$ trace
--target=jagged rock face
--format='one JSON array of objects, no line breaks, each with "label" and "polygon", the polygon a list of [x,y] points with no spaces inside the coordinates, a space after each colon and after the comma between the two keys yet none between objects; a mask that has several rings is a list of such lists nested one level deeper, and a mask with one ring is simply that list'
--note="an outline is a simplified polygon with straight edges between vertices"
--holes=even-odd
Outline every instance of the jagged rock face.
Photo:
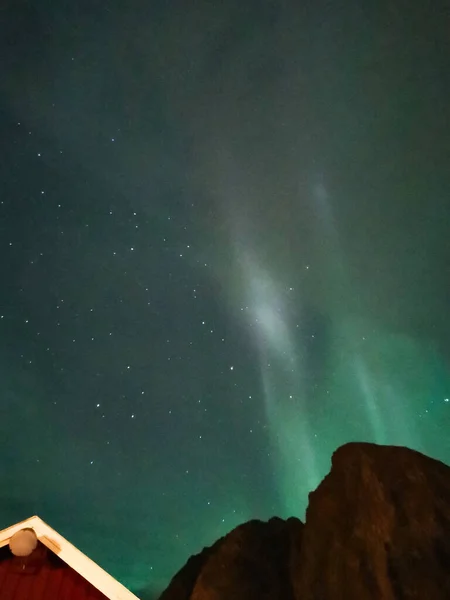
[{"label": "jagged rock face", "polygon": [[374,600],[450,599],[450,468],[439,462],[406,448],[354,443],[339,448],[333,456],[331,472],[310,496],[302,544],[299,553],[293,559],[299,570],[294,582],[297,599]]},{"label": "jagged rock face", "polygon": [[205,548],[200,553],[189,558],[186,564],[173,578],[167,589],[164,591],[159,600],[190,600],[193,589],[201,571],[208,558],[217,546],[225,539],[222,538],[211,547]]},{"label": "jagged rock face", "polygon": [[254,520],[240,526],[198,555],[192,557],[174,578],[159,600],[294,600],[289,569],[289,560],[293,546],[300,543],[303,526],[299,519],[292,518],[285,521],[274,517],[266,523]]},{"label": "jagged rock face", "polygon": [[173,579],[160,600],[445,600],[450,599],[450,468],[437,461],[405,448],[352,443],[339,448],[332,457],[332,469],[316,490],[310,494],[305,526],[295,518],[285,521],[275,518],[266,523],[251,521],[237,528],[188,562]]}]

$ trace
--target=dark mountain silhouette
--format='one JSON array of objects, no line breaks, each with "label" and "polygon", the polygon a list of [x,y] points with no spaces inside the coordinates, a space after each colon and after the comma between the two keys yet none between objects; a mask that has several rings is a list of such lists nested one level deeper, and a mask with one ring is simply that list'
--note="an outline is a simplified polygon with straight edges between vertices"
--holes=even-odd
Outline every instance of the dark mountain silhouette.
[{"label": "dark mountain silhouette", "polygon": [[284,520],[274,517],[267,522],[252,520],[238,527],[212,545],[190,559],[174,577],[159,600],[448,600],[450,596],[450,467],[408,448],[349,442],[333,454],[331,471],[310,495],[305,525],[295,518]]}]

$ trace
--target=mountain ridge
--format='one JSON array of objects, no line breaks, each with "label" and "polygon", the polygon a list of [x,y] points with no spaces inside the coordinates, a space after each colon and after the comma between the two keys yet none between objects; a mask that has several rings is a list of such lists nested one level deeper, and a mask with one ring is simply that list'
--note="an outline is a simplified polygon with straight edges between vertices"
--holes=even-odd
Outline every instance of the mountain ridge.
[{"label": "mountain ridge", "polygon": [[202,551],[190,557],[160,596],[160,600],[417,600],[442,600],[450,598],[450,467],[417,451],[399,446],[384,446],[360,442],[351,442],[338,448],[331,457],[331,470],[310,495],[304,524],[294,516],[285,520],[275,517],[266,522],[253,520],[243,523]]}]

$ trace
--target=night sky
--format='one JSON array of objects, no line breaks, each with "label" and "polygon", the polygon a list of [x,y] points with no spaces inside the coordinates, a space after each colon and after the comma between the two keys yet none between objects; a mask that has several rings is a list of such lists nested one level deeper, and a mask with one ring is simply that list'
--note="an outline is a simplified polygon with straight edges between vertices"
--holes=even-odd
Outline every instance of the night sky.
[{"label": "night sky", "polygon": [[131,589],[161,590],[189,556],[248,518],[303,516],[309,494],[329,469],[331,452],[339,445],[352,440],[405,445],[450,463],[450,14],[447,2],[375,2],[191,1],[67,2],[4,0],[0,3],[0,483],[0,529],[36,513]]}]

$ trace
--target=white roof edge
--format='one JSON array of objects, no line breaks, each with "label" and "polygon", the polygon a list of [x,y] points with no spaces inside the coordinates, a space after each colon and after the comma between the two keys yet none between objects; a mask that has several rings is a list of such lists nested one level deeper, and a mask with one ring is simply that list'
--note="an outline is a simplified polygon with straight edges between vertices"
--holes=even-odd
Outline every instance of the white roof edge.
[{"label": "white roof edge", "polygon": [[0,531],[0,547],[4,546],[9,543],[10,538],[18,531],[24,528],[30,528],[34,530],[39,541],[45,545],[68,565],[101,592],[111,600],[139,600],[137,596],[135,595],[103,569],[54,530],[37,516],[34,516]]}]

